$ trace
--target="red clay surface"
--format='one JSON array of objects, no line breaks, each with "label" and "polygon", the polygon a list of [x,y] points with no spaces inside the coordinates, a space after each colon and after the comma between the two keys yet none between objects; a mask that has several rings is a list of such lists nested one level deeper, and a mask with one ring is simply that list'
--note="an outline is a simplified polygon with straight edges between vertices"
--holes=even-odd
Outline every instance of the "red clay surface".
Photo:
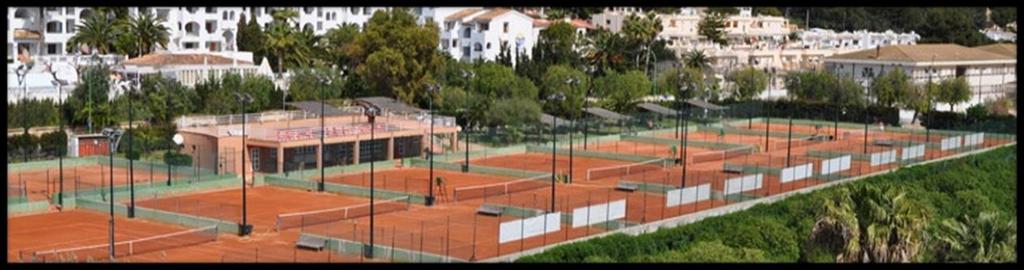
[{"label": "red clay surface", "polygon": [[[526,153],[479,159],[469,161],[472,164],[476,164],[486,166],[507,168],[537,172],[550,173],[552,169],[552,157],[550,153]],[[573,163],[572,178],[577,180],[581,179],[585,179],[587,170],[595,168],[601,168],[620,165],[631,164],[631,162],[574,156],[572,161]],[[568,174],[570,160],[568,155],[558,155],[555,161],[556,171],[559,174]]]},{"label": "red clay surface", "polygon": [[[327,209],[364,204],[370,202],[366,198],[343,196],[327,193],[322,193],[270,186],[261,186],[247,189],[247,222],[253,225],[253,231],[264,232],[273,230],[277,221],[277,215],[282,214]],[[242,192],[240,188],[149,200],[137,202],[137,206],[213,218],[241,223],[242,199]]]},{"label": "red clay surface", "polygon": [[[60,168],[49,168],[48,169],[30,170],[8,173],[7,181],[10,186],[25,186],[30,201],[49,199],[60,190]],[[65,192],[69,194],[79,190],[88,190],[110,185],[110,166],[89,165],[65,168],[63,188]],[[151,170],[146,166],[139,166],[134,168],[134,183],[142,183],[166,181],[167,177],[166,171]],[[114,185],[128,185],[129,168],[114,167]],[[172,174],[172,179],[178,179],[186,176],[178,174]]]},{"label": "red clay surface", "polygon": [[[374,171],[374,177],[375,187],[387,190],[427,195],[430,189],[429,168],[397,168],[393,169]],[[520,178],[496,176],[483,174],[446,170],[434,168],[434,177],[444,177],[445,183],[443,188],[435,187],[435,196],[438,202],[454,201],[455,189],[513,181]],[[370,187],[369,171],[351,174],[341,175],[327,175],[327,182],[346,184],[366,187]],[[320,177],[316,175],[312,180],[319,181]]]},{"label": "red clay surface", "polygon": [[[588,149],[603,152],[608,152],[644,156],[667,158],[680,158],[679,150],[683,148],[676,146],[677,151],[674,155],[671,150],[673,147],[668,145],[627,141],[612,141],[610,142],[602,142]],[[686,147],[687,162],[694,163],[694,157],[704,155],[715,153],[723,153],[719,150],[690,146]]]},{"label": "red clay surface", "polygon": [[[19,262],[19,251],[30,252],[34,251],[70,248],[109,243],[109,215],[102,213],[85,210],[70,211],[8,218],[8,249],[7,254],[9,262]],[[140,219],[128,219],[118,215],[115,219],[115,241],[118,242],[183,231],[193,228],[184,227],[148,221]],[[109,253],[104,248],[95,252],[83,253],[77,258],[77,262],[87,260],[86,256],[94,256],[94,260],[107,261]],[[120,254],[124,251],[114,251]]]}]

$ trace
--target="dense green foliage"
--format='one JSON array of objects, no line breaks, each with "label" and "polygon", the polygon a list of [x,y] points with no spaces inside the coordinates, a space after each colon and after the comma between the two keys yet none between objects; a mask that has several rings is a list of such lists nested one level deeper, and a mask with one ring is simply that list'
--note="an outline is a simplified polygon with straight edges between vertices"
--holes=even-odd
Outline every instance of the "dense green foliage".
[{"label": "dense green foliage", "polygon": [[767,88],[769,79],[768,74],[754,67],[748,67],[742,69],[736,70],[727,75],[726,79],[734,84],[731,94],[736,100],[749,100],[754,98]]},{"label": "dense green foliage", "polygon": [[[1015,261],[1016,257],[1008,258],[999,253],[989,256],[965,256],[943,251],[949,241],[936,240],[941,237],[957,239],[955,235],[937,232],[946,220],[970,216],[978,216],[980,212],[990,212],[1006,218],[988,222],[1001,225],[989,230],[990,237],[1016,238],[1016,227],[1006,226],[1008,217],[1016,217],[1016,166],[1017,152],[1015,148],[1006,147],[981,154],[909,168],[805,194],[796,195],[772,204],[758,205],[744,211],[705,219],[691,224],[633,237],[619,234],[556,247],[542,253],[521,258],[518,262],[621,262],[642,261],[675,262],[730,260],[734,262],[747,261],[790,262],[833,262],[837,254],[808,240],[816,221],[825,211],[824,202],[845,193],[863,198],[859,190],[879,190],[876,194],[883,195],[893,192],[906,193],[901,197],[902,203],[878,205],[892,205],[907,204],[902,209],[928,213],[928,218],[915,221],[928,229],[916,231],[932,236],[921,238],[919,254],[910,261],[930,262],[982,258],[992,261]],[[993,245],[1003,249],[1016,250],[1015,242],[1001,241]],[[879,202],[895,197],[875,196],[874,201]],[[959,240],[973,243],[973,239]],[[904,218],[912,215],[896,215]],[[704,252],[715,249],[720,252]]]}]

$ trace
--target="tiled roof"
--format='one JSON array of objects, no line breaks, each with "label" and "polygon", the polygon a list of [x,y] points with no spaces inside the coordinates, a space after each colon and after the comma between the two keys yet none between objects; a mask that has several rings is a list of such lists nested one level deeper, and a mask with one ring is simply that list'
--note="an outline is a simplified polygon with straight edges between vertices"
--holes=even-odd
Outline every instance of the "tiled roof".
[{"label": "tiled roof", "polygon": [[1017,48],[1015,44],[1001,43],[993,44],[975,47],[973,48],[980,50],[986,51],[992,53],[1008,56],[1013,58],[1017,58]]},{"label": "tiled roof", "polygon": [[[158,54],[151,54],[127,60],[123,64],[127,65],[154,66],[173,65],[200,65],[204,64],[213,65],[230,65],[234,63],[234,59],[211,54],[180,54],[160,53]],[[237,63],[247,65],[253,64],[250,61],[238,60]]]},{"label": "tiled roof", "polygon": [[885,46],[875,49],[869,49],[843,54],[839,54],[829,57],[829,59],[864,60],[873,60],[905,62],[948,61],[975,61],[1015,59],[1015,57],[1010,57],[978,49],[966,47],[954,44],[920,44],[916,45],[897,45]]},{"label": "tiled roof", "polygon": [[511,10],[503,8],[495,8],[473,18],[473,21],[480,22],[488,22],[494,18],[502,15],[506,13],[511,11]]},{"label": "tiled roof", "polygon": [[444,18],[445,21],[453,21],[460,20],[466,17],[476,13],[482,10],[483,9],[477,8],[468,8],[452,14]]},{"label": "tiled roof", "polygon": [[13,34],[14,38],[19,39],[41,39],[42,35],[38,31],[34,31],[25,29],[14,29],[14,33]]}]

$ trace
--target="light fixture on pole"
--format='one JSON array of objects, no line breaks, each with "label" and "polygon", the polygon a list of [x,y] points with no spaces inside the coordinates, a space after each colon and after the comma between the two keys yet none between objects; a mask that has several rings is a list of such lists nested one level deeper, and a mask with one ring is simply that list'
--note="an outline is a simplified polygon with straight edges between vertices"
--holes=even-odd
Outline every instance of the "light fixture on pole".
[{"label": "light fixture on pole", "polygon": [[[551,191],[551,205],[550,212],[555,212],[556,182],[556,160],[557,162],[556,149],[557,140],[556,136],[557,122],[557,117],[552,116],[552,154]],[[559,92],[551,95],[546,99],[550,102],[563,102],[566,98],[563,93]]]},{"label": "light fixture on pole", "polygon": [[113,261],[115,257],[115,247],[114,204],[114,187],[113,164],[113,156],[124,133],[123,129],[105,128],[101,131],[103,135],[108,138],[109,156],[110,181],[109,190],[109,204],[110,208],[109,223],[109,256],[111,261]]},{"label": "light fixture on pole", "polygon": [[[588,104],[589,100],[589,95],[592,89],[594,76],[597,70],[597,67],[592,65],[586,65],[584,68],[588,76],[588,83],[587,88],[584,94],[583,101],[583,107],[586,108]],[[586,150],[588,149],[588,122],[585,117],[582,122],[583,122],[583,149]]]},{"label": "light fixture on pole", "polygon": [[129,164],[129,171],[128,180],[130,192],[130,203],[127,212],[128,218],[134,218],[135,201],[134,198],[134,190],[133,153],[133,115],[132,96],[139,87],[139,80],[131,80],[127,78],[127,72],[122,72],[122,76],[121,80],[117,85],[128,100],[128,115],[129,119],[128,140],[128,150],[126,154]]},{"label": "light fixture on pole", "polygon": [[59,174],[58,205],[63,206],[63,182],[64,178],[63,171],[63,157],[66,153],[67,141],[66,143],[67,136],[64,132],[64,121],[63,117],[64,111],[64,98],[62,88],[63,86],[68,85],[72,82],[77,81],[77,72],[72,68],[67,68],[70,66],[62,65],[55,69],[52,64],[47,66],[53,78],[52,82],[58,91],[59,110],[58,114],[59,120],[59,129],[64,139],[62,145],[58,148]]},{"label": "light fixture on pole", "polygon": [[242,170],[242,222],[239,226],[239,236],[247,236],[251,231],[252,227],[247,222],[247,207],[246,184],[246,174],[245,170],[246,166],[246,155],[248,155],[245,128],[246,120],[245,105],[253,102],[252,96],[246,93],[240,93],[236,92],[234,94],[241,106],[242,124]]},{"label": "light fixture on pole", "polygon": [[[370,224],[369,245],[365,246],[364,252],[364,256],[368,258],[373,258],[374,238],[374,233],[375,211],[374,207],[375,193],[374,164],[371,160],[370,165]],[[370,142],[373,143],[375,135],[375,120],[378,115],[379,117],[380,112],[376,107],[368,106],[364,112],[368,119],[370,127]],[[371,157],[375,156],[371,152]],[[378,148],[370,148],[375,150]]]},{"label": "light fixture on pole", "polygon": [[318,81],[320,84],[320,103],[321,107],[320,116],[320,147],[319,158],[321,161],[319,166],[321,174],[320,180],[317,186],[317,190],[320,192],[324,192],[325,170],[325,163],[323,162],[325,153],[325,112],[325,100],[326,98],[324,88],[332,83],[332,79],[326,76],[318,76]]},{"label": "light fixture on pole", "polygon": [[[573,162],[574,158],[573,151],[573,134],[575,131],[575,123],[576,121],[575,112],[573,109],[573,112],[569,112],[570,116],[572,117],[570,127],[570,131],[568,132],[569,146],[569,161],[568,180],[571,184],[573,180]],[[579,83],[579,79],[571,77],[566,80],[566,83],[570,85],[571,89],[569,90],[573,92]]]},{"label": "light fixture on pole", "polygon": [[[469,125],[469,113],[468,104],[465,104],[467,108],[463,108],[464,113],[463,116],[465,123],[463,130],[464,138],[466,146],[465,147],[465,157],[464,164],[462,170],[464,172],[469,172],[469,144],[470,142],[468,133]],[[461,74],[467,81],[471,79],[475,79],[475,74],[473,71],[461,70]],[[470,101],[467,97],[466,102]]]},{"label": "light fixture on pole", "polygon": [[[16,74],[18,78],[19,83],[22,87],[22,102],[21,106],[23,107],[23,120],[22,124],[24,128],[24,136],[27,138],[29,135],[29,130],[27,105],[26,104],[28,100],[27,97],[27,84],[25,80],[26,75],[33,66],[33,62],[30,62],[19,65],[16,70]],[[23,161],[28,163],[28,150],[23,148],[22,150],[23,154]]]},{"label": "light fixture on pole", "polygon": [[695,86],[691,81],[689,73],[680,73],[681,79],[679,94],[679,98],[677,102],[679,109],[677,113],[678,117],[683,121],[681,128],[681,136],[679,136],[681,146],[680,157],[680,163],[682,167],[680,183],[680,187],[685,187],[685,181],[687,173],[686,153],[687,147],[687,126],[688,114],[685,118],[683,115],[685,108],[682,103],[682,98],[688,95],[690,91],[694,90]]},{"label": "light fixture on pole", "polygon": [[432,83],[427,86],[428,100],[429,105],[428,112],[430,120],[430,126],[429,147],[427,153],[429,160],[429,179],[428,177],[429,187],[428,196],[426,199],[426,206],[432,206],[434,201],[434,148],[434,121],[433,100],[434,98],[440,90],[440,85],[436,83]]}]

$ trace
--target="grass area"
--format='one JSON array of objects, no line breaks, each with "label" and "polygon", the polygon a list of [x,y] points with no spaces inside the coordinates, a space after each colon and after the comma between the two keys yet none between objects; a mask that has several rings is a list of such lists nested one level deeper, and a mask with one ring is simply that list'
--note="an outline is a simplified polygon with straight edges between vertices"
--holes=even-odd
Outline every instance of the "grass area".
[{"label": "grass area", "polygon": [[[813,226],[824,207],[825,201],[842,191],[869,186],[906,192],[906,202],[927,213],[926,232],[941,226],[941,221],[966,215],[976,216],[981,212],[997,212],[1003,216],[1016,217],[1016,166],[1017,152],[1015,146],[1003,148],[972,156],[902,169],[893,173],[877,176],[805,194],[796,195],[775,203],[759,205],[744,211],[706,219],[690,224],[637,236],[618,234],[553,248],[542,253],[520,258],[517,262],[835,262],[835,255],[815,249],[809,240]],[[937,257],[937,242],[926,236],[918,255],[912,260],[923,262],[942,262]]]}]

